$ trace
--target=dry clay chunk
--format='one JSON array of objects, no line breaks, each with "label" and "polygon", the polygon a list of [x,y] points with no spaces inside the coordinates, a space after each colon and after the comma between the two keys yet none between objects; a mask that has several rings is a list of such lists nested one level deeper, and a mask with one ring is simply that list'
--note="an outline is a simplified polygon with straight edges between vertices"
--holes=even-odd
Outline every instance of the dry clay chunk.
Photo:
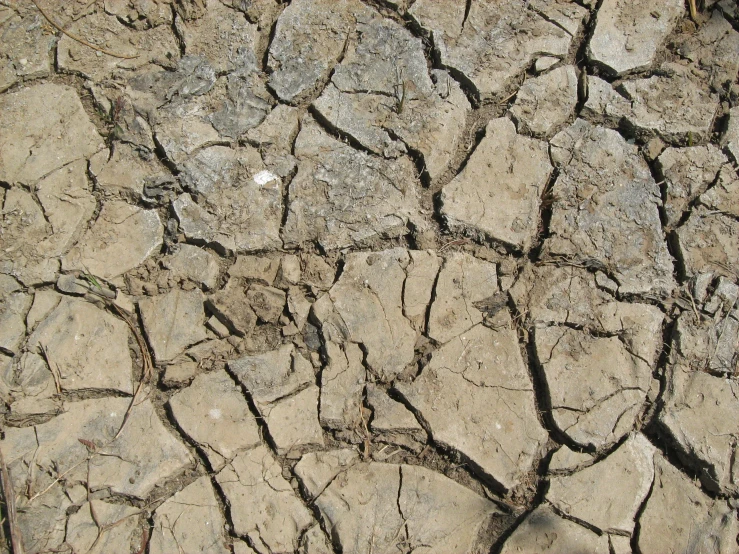
[{"label": "dry clay chunk", "polygon": [[661,45],[671,32],[685,11],[685,6],[681,0],[666,0],[657,6],[647,3],[624,0],[605,0],[600,6],[596,15],[596,26],[587,48],[588,58],[604,67],[612,74],[619,75],[646,68],[652,64]]},{"label": "dry clay chunk", "polygon": [[522,250],[528,250],[537,232],[540,197],[552,171],[547,146],[545,142],[518,135],[512,122],[506,118],[492,120],[487,126],[485,137],[475,150],[461,174],[442,189],[441,197],[443,214],[451,226],[466,228]]},{"label": "dry clay chunk", "polygon": [[102,139],[87,115],[77,94],[71,87],[53,84],[41,84],[0,96],[0,181],[11,183],[18,182],[30,184],[54,170],[78,159],[89,157],[103,146]]},{"label": "dry clay chunk", "polygon": [[417,220],[419,212],[417,182],[411,162],[406,158],[395,160],[384,160],[356,150],[328,135],[311,118],[305,118],[295,144],[295,154],[299,160],[297,174],[290,183],[288,213],[282,236],[286,248],[292,248],[315,240],[324,248],[332,250],[353,245],[362,245],[377,239],[398,237],[407,234],[409,222]]},{"label": "dry clay chunk", "polygon": [[551,237],[546,240],[544,248],[548,254],[565,256],[607,268],[619,284],[619,292],[627,294],[649,293],[667,295],[674,289],[673,267],[659,218],[660,191],[636,146],[631,145],[617,132],[578,119],[573,125],[556,135],[552,140],[552,159],[561,169],[553,190],[556,199],[553,204],[550,226]]},{"label": "dry clay chunk", "polygon": [[507,491],[518,485],[524,474],[530,471],[548,436],[537,419],[533,388],[521,355],[516,334],[510,327],[510,317],[505,309],[496,322],[498,327],[495,331],[480,324],[465,331],[435,351],[429,363],[412,383],[396,383],[395,388],[417,412],[435,441],[460,452],[467,458],[492,482]]},{"label": "dry clay chunk", "polygon": [[473,87],[480,98],[487,99],[503,92],[511,80],[530,66],[537,57],[544,55],[560,57],[565,56],[587,13],[585,9],[573,3],[566,3],[539,1],[529,3],[522,0],[501,3],[488,0],[467,3],[463,0],[452,0],[441,2],[434,0],[417,0],[408,12],[419,25],[433,36],[433,42],[442,64],[460,73]]},{"label": "dry clay chunk", "polygon": [[79,242],[62,260],[62,269],[69,270],[88,271],[94,275],[108,279],[115,277],[138,266],[161,246],[163,238],[163,226],[156,210],[144,210],[120,201],[110,201],[105,203],[96,221]]}]

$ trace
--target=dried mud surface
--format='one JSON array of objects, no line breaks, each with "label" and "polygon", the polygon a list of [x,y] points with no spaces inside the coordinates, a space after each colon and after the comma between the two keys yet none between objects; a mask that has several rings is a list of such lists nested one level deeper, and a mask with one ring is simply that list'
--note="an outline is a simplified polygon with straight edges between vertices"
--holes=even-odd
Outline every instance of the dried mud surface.
[{"label": "dried mud surface", "polygon": [[739,9],[733,0],[704,0],[694,14],[681,0],[645,4],[616,0],[290,0],[10,0],[0,2],[0,442],[3,496],[0,552],[307,554],[586,552],[739,552],[739,173]]}]

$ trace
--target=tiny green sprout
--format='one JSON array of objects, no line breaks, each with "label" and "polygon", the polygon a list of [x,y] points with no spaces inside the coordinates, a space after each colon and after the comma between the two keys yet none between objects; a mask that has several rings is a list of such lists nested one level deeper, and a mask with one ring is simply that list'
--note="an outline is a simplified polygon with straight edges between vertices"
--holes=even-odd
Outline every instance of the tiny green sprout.
[{"label": "tiny green sprout", "polygon": [[102,290],[102,287],[94,275],[90,273],[88,268],[83,265],[86,271],[82,273],[81,277],[85,280],[91,285],[99,290]]}]

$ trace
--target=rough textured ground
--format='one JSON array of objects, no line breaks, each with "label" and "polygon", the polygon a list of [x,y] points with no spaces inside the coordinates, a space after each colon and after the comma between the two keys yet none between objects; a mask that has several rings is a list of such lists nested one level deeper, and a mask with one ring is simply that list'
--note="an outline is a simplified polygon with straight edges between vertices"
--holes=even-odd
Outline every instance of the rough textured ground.
[{"label": "rough textured ground", "polygon": [[0,448],[8,478],[4,503],[0,551],[11,552],[11,534],[27,553],[518,553],[737,552],[739,490],[739,10],[733,0],[704,0],[692,18],[684,1],[450,0],[2,0],[0,6]]}]

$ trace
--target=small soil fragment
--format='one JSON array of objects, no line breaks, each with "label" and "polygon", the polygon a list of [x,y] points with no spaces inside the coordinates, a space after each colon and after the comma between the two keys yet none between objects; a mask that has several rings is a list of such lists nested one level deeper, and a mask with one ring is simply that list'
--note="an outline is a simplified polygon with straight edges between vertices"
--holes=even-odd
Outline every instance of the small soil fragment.
[{"label": "small soil fragment", "polygon": [[388,161],[358,151],[326,134],[315,122],[308,118],[303,120],[300,132],[296,140],[295,153],[299,161],[297,174],[289,186],[289,200],[287,220],[281,234],[287,249],[315,241],[328,250],[371,243],[378,239],[402,236],[408,233],[408,225],[419,218],[418,187],[413,164],[407,159]]},{"label": "small soil fragment", "polygon": [[[584,522],[602,532],[631,535],[635,527],[635,517],[643,501],[650,492],[654,478],[654,465],[653,458],[656,449],[642,434],[635,434],[603,460],[570,476],[552,477],[546,498],[556,509],[570,518]],[[604,490],[611,490],[614,494],[600,494]]]},{"label": "small soil fragment", "polygon": [[110,279],[120,275],[140,265],[162,245],[164,229],[158,214],[155,210],[145,210],[117,200],[105,203],[96,221],[77,244],[62,259],[62,268],[66,271],[73,270],[86,271],[95,276]]},{"label": "small soil fragment", "polygon": [[154,524],[149,545],[149,554],[165,554],[173,551],[196,552],[212,554],[226,554],[230,551],[225,546],[224,520],[210,480],[206,475],[198,479],[170,498],[157,508],[153,516]]},{"label": "small soil fragment", "polygon": [[710,498],[685,475],[666,460],[658,451],[655,455],[655,484],[639,521],[638,545],[642,552],[662,551],[685,552],[707,550],[724,553],[731,552],[736,546],[735,538],[739,529],[732,510],[726,502]]},{"label": "small soil fragment", "polygon": [[552,159],[561,170],[553,189],[556,199],[553,205],[550,226],[551,237],[545,241],[544,251],[550,255],[570,257],[580,262],[595,261],[615,278],[622,294],[669,294],[675,286],[672,261],[665,242],[657,208],[661,203],[659,190],[646,164],[635,146],[629,145],[616,131],[594,126],[579,118],[573,125],[552,138]]},{"label": "small soil fragment", "polygon": [[704,146],[681,148],[666,148],[657,159],[657,167],[664,179],[666,186],[666,193],[665,210],[668,226],[674,228],[680,221],[688,206],[710,186],[714,183],[721,167],[729,162],[716,146],[709,144]]},{"label": "small soil fragment", "polygon": [[168,402],[177,423],[183,430],[205,453],[212,468],[217,472],[242,449],[254,447],[260,444],[259,428],[244,396],[231,378],[224,370],[199,375],[188,388],[175,394]]},{"label": "small soil fragment", "polygon": [[206,339],[207,335],[204,325],[205,316],[203,307],[204,297],[199,290],[185,292],[179,289],[175,289],[166,294],[142,299],[139,303],[143,324],[156,361],[160,362],[172,360],[182,353],[191,345]]},{"label": "small soil fragment", "polygon": [[266,447],[260,446],[254,449],[241,453],[215,477],[231,507],[230,512],[236,534],[249,537],[251,543],[257,545],[260,551],[271,552],[293,552],[297,550],[300,536],[313,522],[312,515],[296,496],[289,482],[283,478],[281,466]]},{"label": "small soil fragment", "polygon": [[538,1],[529,4],[522,1],[508,2],[502,5],[494,2],[474,2],[468,7],[464,0],[457,0],[439,3],[434,0],[419,0],[413,4],[408,13],[419,25],[433,37],[433,44],[443,66],[461,74],[465,80],[473,86],[477,96],[484,100],[503,92],[508,84],[528,67],[540,56],[565,57],[587,13],[585,9],[573,3]]},{"label": "small soil fragment", "polygon": [[634,3],[627,0],[605,0],[599,8],[594,33],[588,44],[587,53],[590,60],[598,64],[614,76],[648,68],[655,62],[658,50],[673,30],[686,9],[682,0],[667,0],[657,7],[644,3]]},{"label": "small soil fragment", "polygon": [[519,344],[506,309],[497,315],[499,328],[494,330],[478,325],[464,332],[434,352],[429,363],[412,383],[396,383],[395,388],[417,412],[427,427],[434,441],[462,453],[487,480],[508,491],[520,484],[524,474],[531,470],[535,460],[541,453],[548,436],[537,420],[533,389],[519,350]]},{"label": "small soil fragment", "polygon": [[555,69],[545,75],[527,80],[518,91],[514,105],[510,108],[510,112],[517,124],[519,133],[527,133],[539,137],[547,137],[552,135],[556,132],[573,116],[578,99],[578,77],[574,66],[566,65]]},{"label": "small soil fragment", "polygon": [[517,134],[513,123],[505,117],[491,121],[487,126],[485,137],[475,150],[462,172],[441,191],[442,213],[452,228],[469,229],[520,250],[529,250],[537,233],[540,197],[552,171],[546,143]]}]

